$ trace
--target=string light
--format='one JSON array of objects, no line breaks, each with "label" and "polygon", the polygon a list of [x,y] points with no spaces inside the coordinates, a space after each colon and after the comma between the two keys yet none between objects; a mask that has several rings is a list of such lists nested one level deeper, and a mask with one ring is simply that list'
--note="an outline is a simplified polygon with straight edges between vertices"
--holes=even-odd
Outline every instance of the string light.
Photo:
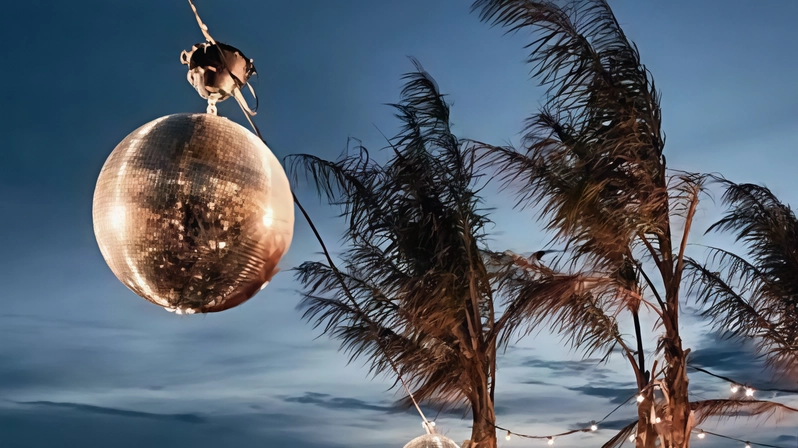
[{"label": "string light", "polygon": [[[422,426],[432,428],[436,426],[435,422],[427,420],[397,368],[386,352],[386,358],[417,409],[423,421]],[[493,424],[495,428],[508,431],[504,439],[510,441],[512,434],[527,438],[539,439],[546,438],[549,446],[554,445],[555,436],[535,436],[515,433]],[[215,44],[207,31],[207,26],[202,22],[192,1],[188,0],[201,29],[207,40]],[[731,391],[735,394],[738,390],[738,386],[728,378],[717,375],[704,369],[692,366],[687,366],[696,370],[727,381],[732,382]],[[257,135],[262,139],[261,133],[242,106],[245,116]],[[634,395],[620,404],[602,419],[599,423],[603,422],[623,405],[627,403]],[[557,434],[557,436],[589,431],[587,429],[579,429]],[[715,433],[706,432],[708,434],[732,440],[742,441],[743,440]],[[774,391],[790,393],[798,393],[798,390],[766,389],[762,391]],[[745,393],[749,398],[754,396],[754,388],[746,387]],[[774,448],[786,448],[778,446],[759,443],[753,443],[758,446]],[[636,401],[641,404],[645,399],[642,393],[636,395]],[[597,431],[598,427],[594,420],[590,427],[590,431]],[[629,437],[629,442],[634,442],[636,438],[636,433],[632,433]],[[703,440],[706,431],[702,430],[697,437]],[[337,273],[338,269],[327,256],[332,268]],[[746,441],[744,448],[752,448],[751,443]],[[294,198],[301,211],[304,213],[304,209]],[[324,243],[317,234],[317,238],[324,248]],[[347,290],[350,300],[355,300]],[[660,390],[659,385],[654,385],[655,390]],[[661,419],[657,417],[655,422],[660,423]],[[305,215],[310,223],[310,218]],[[315,230],[311,221],[311,227]]]},{"label": "string light", "polygon": [[[703,373],[708,375],[731,383],[731,389],[733,393],[739,391],[740,385],[745,383],[720,375],[714,373],[702,368],[689,365],[688,367],[699,372]],[[766,392],[780,392],[790,394],[798,394],[798,389],[791,389],[769,388],[757,388],[758,390]]]},{"label": "string light", "polygon": [[[591,421],[589,426],[556,434],[546,435],[534,435],[515,432],[491,422],[496,429],[506,431],[505,439],[510,441],[512,434],[522,438],[533,439],[546,439],[549,446],[553,445],[556,437],[564,436],[578,433],[593,432],[597,431],[600,424],[605,421],[625,404],[634,399],[639,403],[645,401],[644,395],[645,389],[630,396],[616,407],[600,421]],[[756,446],[772,448],[787,448],[785,447],[754,442],[747,442],[741,439],[707,431],[698,428],[694,428],[698,438],[704,440],[707,434],[731,440],[738,441],[745,444],[744,448],[752,448],[752,446]],[[628,438],[629,442],[634,443],[637,438],[637,433],[631,433]],[[745,391],[747,396],[753,396],[754,389],[746,386]],[[663,420],[657,416],[654,420],[655,424],[660,424]],[[732,382],[732,386],[741,387],[736,383]]]},{"label": "string light", "polygon": [[547,440],[549,445],[553,445],[555,437],[557,437],[580,433],[597,431],[599,425],[610,417],[624,405],[637,396],[637,393],[628,397],[600,420],[598,421],[593,420],[588,427],[585,427],[556,434],[544,435],[535,435],[519,433],[498,425],[492,422],[493,427],[499,430],[506,431],[505,439],[509,441],[512,435],[528,439],[543,439]]},{"label": "string light", "polygon": [[697,435],[699,439],[704,439],[707,434],[710,435],[725,439],[739,442],[744,444],[744,448],[751,448],[755,445],[760,447],[771,448],[788,448],[781,446],[756,442],[745,441],[742,439],[737,438],[699,429],[694,429],[694,431],[699,431]]}]

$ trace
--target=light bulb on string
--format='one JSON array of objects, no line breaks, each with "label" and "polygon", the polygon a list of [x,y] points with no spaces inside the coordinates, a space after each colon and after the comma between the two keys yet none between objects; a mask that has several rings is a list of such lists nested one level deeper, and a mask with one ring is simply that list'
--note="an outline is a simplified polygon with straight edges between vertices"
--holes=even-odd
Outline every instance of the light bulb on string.
[{"label": "light bulb on string", "polygon": [[746,387],[745,392],[745,396],[748,397],[753,397],[754,395],[754,389],[749,387]]},{"label": "light bulb on string", "polygon": [[507,431],[507,433],[505,437],[505,440],[510,441],[511,439],[511,432],[509,431]]},{"label": "light bulb on string", "polygon": [[750,442],[746,442],[745,447],[743,448],[752,448]]},{"label": "light bulb on string", "polygon": [[656,417],[655,422],[656,423],[658,424],[661,423],[661,419],[660,417]]},{"label": "light bulb on string", "polygon": [[554,438],[552,437],[548,437],[548,439],[547,444],[551,446],[552,445],[554,445]]},{"label": "light bulb on string", "polygon": [[739,392],[739,386],[735,384],[732,384],[730,388],[732,394]]},{"label": "light bulb on string", "polygon": [[704,431],[702,429],[701,432],[696,436],[700,439],[704,439],[706,435]]},{"label": "light bulb on string", "polygon": [[636,399],[638,403],[642,403],[644,400],[645,399],[643,395],[641,394],[637,396]]},{"label": "light bulb on string", "polygon": [[596,423],[594,422],[593,422],[590,427],[590,430],[593,431],[597,431],[598,427]]}]

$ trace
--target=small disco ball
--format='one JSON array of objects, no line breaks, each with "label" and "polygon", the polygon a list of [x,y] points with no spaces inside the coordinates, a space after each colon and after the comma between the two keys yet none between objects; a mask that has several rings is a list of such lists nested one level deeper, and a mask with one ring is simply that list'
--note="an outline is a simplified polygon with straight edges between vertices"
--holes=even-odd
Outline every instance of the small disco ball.
[{"label": "small disco ball", "polygon": [[279,162],[262,140],[238,124],[213,114],[177,114],[163,117],[146,124],[130,134],[117,146],[105,162],[96,185],[93,202],[94,230],[102,255],[117,278],[138,295],[173,312],[191,314],[223,311],[243,303],[268,284],[292,240],[294,219],[293,201],[288,180]]},{"label": "small disco ball", "polygon": [[444,436],[437,434],[427,434],[414,439],[405,445],[404,448],[460,448],[454,441]]}]

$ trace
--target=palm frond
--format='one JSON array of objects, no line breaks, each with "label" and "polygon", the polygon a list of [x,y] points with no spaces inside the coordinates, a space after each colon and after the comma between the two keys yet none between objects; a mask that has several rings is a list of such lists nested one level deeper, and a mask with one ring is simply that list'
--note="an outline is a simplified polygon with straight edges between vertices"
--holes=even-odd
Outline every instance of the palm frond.
[{"label": "palm frond", "polygon": [[466,147],[451,131],[449,107],[433,78],[413,59],[417,71],[405,74],[401,100],[392,106],[402,126],[398,135],[388,141],[388,161],[377,164],[362,145],[331,162],[307,154],[291,158],[291,172],[304,173],[331,204],[339,206],[348,223],[344,238],[345,249],[342,255],[341,282],[326,263],[305,262],[295,272],[302,285],[304,318],[338,341],[351,360],[365,358],[373,374],[386,373],[393,363],[412,388],[417,399],[455,404],[476,400],[480,386],[485,394],[488,381],[493,381],[491,363],[495,361],[495,343],[490,343],[484,335],[493,325],[493,306],[489,275],[479,254],[488,219],[481,207],[474,161]]},{"label": "palm frond", "polygon": [[537,38],[528,45],[533,73],[550,91],[543,110],[529,119],[523,150],[485,145],[481,147],[482,161],[497,171],[506,183],[516,189],[520,205],[539,205],[548,229],[574,249],[574,255],[620,269],[629,255],[633,240],[641,234],[663,235],[668,225],[665,162],[662,153],[664,142],[660,128],[659,96],[648,71],[641,63],[637,49],[625,36],[606,2],[599,0],[571,1],[562,6],[546,1],[516,0],[476,0],[471,8],[480,12],[481,20],[503,26],[511,32],[526,29],[534,31]]},{"label": "palm frond", "polygon": [[541,325],[549,325],[555,333],[561,335],[571,346],[582,350],[587,358],[597,351],[604,351],[607,357],[618,344],[626,348],[617,325],[616,315],[624,306],[623,296],[629,293],[618,289],[616,281],[598,272],[591,276],[584,273],[572,274],[562,274],[539,263],[535,263],[517,256],[508,257],[503,254],[492,254],[491,262],[496,272],[495,284],[500,294],[506,298],[504,312],[497,322],[496,330],[500,332],[500,345],[505,346],[515,337],[525,336]]},{"label": "palm frond", "polygon": [[771,401],[744,399],[737,400],[731,399],[714,399],[697,401],[691,403],[691,408],[694,413],[696,425],[702,424],[710,417],[728,418],[760,416],[767,418],[775,416],[780,417],[785,412],[796,413],[798,409],[776,402]]},{"label": "palm frond", "polygon": [[634,420],[627,425],[623,428],[612,438],[604,444],[603,444],[601,448],[620,448],[628,439],[631,435],[635,434],[638,425],[638,421]]},{"label": "palm frond", "polygon": [[766,187],[750,184],[735,184],[724,179],[719,179],[724,188],[723,202],[728,208],[727,213],[707,230],[731,233],[737,241],[742,243],[747,253],[743,256],[718,248],[711,247],[705,265],[692,260],[688,266],[694,280],[693,289],[699,302],[708,306],[703,313],[712,320],[714,326],[727,336],[751,338],[768,363],[784,371],[793,372],[798,364],[798,281],[795,274],[798,270],[798,220],[790,207],[782,203]]}]

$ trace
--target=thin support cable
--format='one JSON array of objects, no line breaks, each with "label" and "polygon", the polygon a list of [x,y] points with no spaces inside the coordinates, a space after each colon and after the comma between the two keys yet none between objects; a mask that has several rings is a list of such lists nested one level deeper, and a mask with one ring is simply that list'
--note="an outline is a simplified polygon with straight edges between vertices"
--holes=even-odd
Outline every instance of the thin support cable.
[{"label": "thin support cable", "polygon": [[[334,262],[317,228],[307,212],[298,199],[292,189],[293,200],[307,222],[320,245],[323,253],[329,265],[354,309],[360,313],[365,314],[346,283],[340,271]],[[425,431],[429,434],[433,432],[433,424],[427,419],[396,365],[379,339],[377,339],[378,346],[414,405],[422,420]],[[215,45],[215,41],[210,34],[207,26],[202,21],[192,0],[187,0],[194,14],[198,24],[205,38],[211,43]],[[244,115],[257,136],[265,145],[266,142],[257,126],[251,118],[247,108],[241,101],[237,101]],[[221,60],[226,70],[230,73],[237,85],[236,89],[240,91],[243,84],[226,66],[225,59],[222,54]],[[372,321],[368,320],[367,324],[378,334],[377,327]]]},{"label": "thin support cable", "polygon": [[[717,374],[705,369],[688,364],[689,368],[716,378],[721,379],[735,385],[745,386],[749,383],[740,382],[730,378]],[[788,394],[798,394],[798,390],[792,389],[766,388],[759,388],[755,388],[760,391],[767,392],[780,392]]]},{"label": "thin support cable", "polygon": [[557,437],[565,436],[580,433],[594,432],[593,425],[598,425],[604,422],[624,405],[637,396],[641,392],[636,392],[635,394],[630,396],[606,415],[600,420],[592,423],[590,427],[576,429],[555,434],[541,435],[535,435],[516,432],[504,427],[494,424],[494,428],[505,431],[510,435],[514,435],[522,438],[531,439],[553,439]]},{"label": "thin support cable", "polygon": [[739,442],[745,444],[745,446],[757,446],[769,448],[788,448],[783,446],[769,444],[765,443],[755,442],[733,437],[696,428],[692,431],[701,434],[706,434],[725,439]]}]

